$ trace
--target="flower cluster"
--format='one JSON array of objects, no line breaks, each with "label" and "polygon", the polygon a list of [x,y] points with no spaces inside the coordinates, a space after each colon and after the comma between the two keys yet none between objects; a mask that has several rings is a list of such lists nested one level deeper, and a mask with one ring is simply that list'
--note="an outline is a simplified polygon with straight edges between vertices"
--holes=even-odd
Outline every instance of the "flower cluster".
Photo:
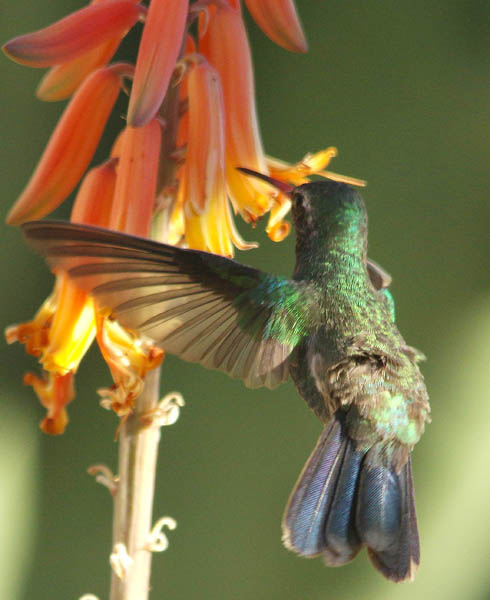
[{"label": "flower cluster", "polygon": [[[71,216],[73,222],[91,224],[230,256],[235,248],[246,249],[256,245],[242,240],[234,225],[234,213],[251,223],[270,212],[266,230],[273,241],[280,241],[289,233],[289,224],[283,220],[289,209],[289,200],[263,181],[248,177],[235,168],[246,167],[296,184],[306,181],[310,174],[329,175],[323,171],[336,149],[325,150],[292,167],[264,155],[256,115],[251,57],[239,0],[151,0],[148,8],[135,0],[95,0],[88,6],[39,31],[17,37],[4,45],[4,52],[14,61],[33,67],[49,67],[38,88],[37,97],[48,102],[70,99],[28,184],[9,213],[7,222],[14,225],[48,215],[78,187]],[[54,290],[31,322],[8,327],[6,340],[23,342],[28,352],[39,357],[44,370],[43,378],[27,373],[24,383],[31,384],[49,413],[40,426],[48,433],[62,433],[67,422],[65,406],[73,398],[73,374],[95,337],[114,378],[114,386],[102,391],[104,405],[112,407],[120,416],[127,415],[143,385],[145,373],[162,362],[163,352],[133,332],[125,331],[107,315],[95,312],[92,298],[78,288],[62,273],[58,273]],[[246,0],[246,4],[255,21],[274,42],[291,51],[305,52],[306,44],[292,0]],[[89,167],[120,91],[129,93],[127,116],[106,163]],[[126,33],[139,22],[144,23],[135,66],[128,62],[109,63]]]}]

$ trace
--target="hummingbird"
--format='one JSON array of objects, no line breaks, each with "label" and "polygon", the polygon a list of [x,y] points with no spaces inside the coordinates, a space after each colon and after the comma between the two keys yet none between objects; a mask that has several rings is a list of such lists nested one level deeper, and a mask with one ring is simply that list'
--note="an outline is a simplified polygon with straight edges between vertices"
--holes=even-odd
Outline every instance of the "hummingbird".
[{"label": "hummingbird", "polygon": [[364,545],[375,568],[394,583],[413,578],[420,558],[410,453],[429,421],[428,395],[417,363],[425,357],[417,350],[407,345],[396,327],[393,300],[388,288],[392,278],[367,255],[367,214],[363,198],[353,186],[330,180],[310,182],[296,187],[244,168],[246,173],[264,179],[290,197],[296,238],[296,264],[291,278],[272,275],[218,255],[168,245],[93,226],[38,220],[22,225],[26,238],[56,271],[65,271],[79,286],[93,295],[99,308],[109,308],[112,318],[152,340],[167,352],[243,380],[246,386],[274,388],[291,377],[303,399],[323,423],[323,430],[288,500],[282,524],[284,546],[304,557],[321,556],[327,566],[340,566],[352,560]]}]

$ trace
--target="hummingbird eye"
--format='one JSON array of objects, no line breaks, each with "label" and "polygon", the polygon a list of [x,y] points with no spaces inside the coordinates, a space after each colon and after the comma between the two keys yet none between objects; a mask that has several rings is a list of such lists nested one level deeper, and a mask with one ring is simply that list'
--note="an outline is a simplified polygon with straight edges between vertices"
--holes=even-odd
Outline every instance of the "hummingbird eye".
[{"label": "hummingbird eye", "polygon": [[304,195],[299,192],[295,192],[292,197],[292,200],[293,204],[300,208],[305,208],[305,199]]}]

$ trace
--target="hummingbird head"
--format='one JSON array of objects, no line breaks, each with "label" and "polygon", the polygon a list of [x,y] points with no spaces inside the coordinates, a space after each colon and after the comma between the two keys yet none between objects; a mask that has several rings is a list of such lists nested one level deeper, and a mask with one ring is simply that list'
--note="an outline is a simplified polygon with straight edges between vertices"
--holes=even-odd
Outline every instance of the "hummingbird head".
[{"label": "hummingbird head", "polygon": [[263,174],[244,168],[238,169],[248,175],[257,177],[269,183],[290,198],[292,203],[291,214],[297,237],[304,240],[321,235],[321,237],[334,240],[344,236],[364,238],[367,234],[367,215],[364,202],[356,188],[346,183],[330,180],[325,180],[307,183],[296,187]]},{"label": "hummingbird head", "polygon": [[298,235],[314,235],[317,230],[323,236],[327,235],[336,237],[343,234],[352,235],[363,233],[367,226],[367,215],[363,199],[354,187],[345,183],[328,180],[304,184],[294,188],[291,194],[293,222]]}]

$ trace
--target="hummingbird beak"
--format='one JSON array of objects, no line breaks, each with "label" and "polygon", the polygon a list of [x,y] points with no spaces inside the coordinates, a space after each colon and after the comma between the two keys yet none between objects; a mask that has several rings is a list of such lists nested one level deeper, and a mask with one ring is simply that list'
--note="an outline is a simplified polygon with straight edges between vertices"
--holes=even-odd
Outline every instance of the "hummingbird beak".
[{"label": "hummingbird beak", "polygon": [[292,193],[295,188],[296,187],[292,185],[256,171],[243,167],[237,167],[237,170],[245,174],[262,180],[268,183],[273,186],[286,196],[291,197]]}]

